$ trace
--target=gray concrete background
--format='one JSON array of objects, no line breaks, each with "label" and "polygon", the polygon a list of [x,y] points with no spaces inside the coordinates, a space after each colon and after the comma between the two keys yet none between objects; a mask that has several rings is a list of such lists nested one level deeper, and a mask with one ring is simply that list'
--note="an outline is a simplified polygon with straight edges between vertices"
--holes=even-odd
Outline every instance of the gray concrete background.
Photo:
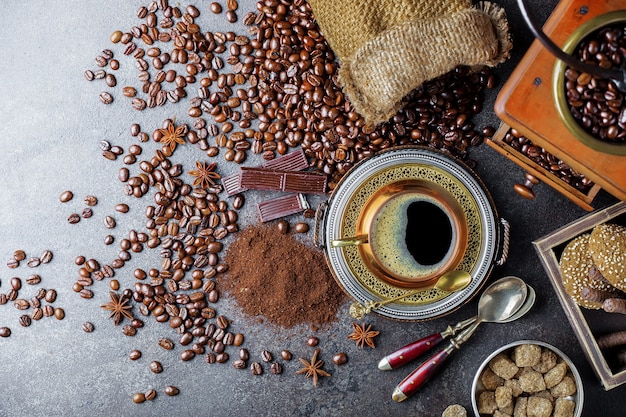
[{"label": "gray concrete background", "polygon": [[[143,209],[152,199],[125,197],[115,176],[122,162],[104,160],[97,145],[103,138],[126,149],[133,142],[128,127],[136,121],[149,133],[169,116],[187,120],[185,104],[141,113],[132,110],[117,90],[115,103],[104,107],[97,95],[106,89],[103,82],[85,82],[82,71],[95,67],[94,59],[104,48],[112,48],[123,65],[118,74],[118,85],[124,85],[124,78],[135,81],[134,68],[118,46],[112,46],[108,36],[115,30],[127,30],[138,22],[135,12],[145,2],[104,0],[26,1],[4,0],[0,28],[0,261],[0,291],[8,292],[10,276],[42,275],[41,287],[58,290],[56,305],[65,309],[66,319],[45,318],[24,329],[17,324],[19,312],[10,305],[0,306],[0,325],[12,327],[12,337],[0,340],[0,416],[12,416],[231,415],[287,415],[438,416],[448,404],[459,403],[471,410],[470,386],[478,365],[494,349],[515,339],[530,338],[552,343],[571,357],[583,376],[587,398],[584,416],[622,416],[626,387],[603,391],[573,334],[530,242],[586,213],[544,184],[536,186],[537,200],[530,202],[517,197],[511,187],[523,178],[523,171],[485,146],[473,150],[471,156],[479,162],[476,169],[493,196],[499,213],[512,224],[512,245],[508,264],[495,270],[492,276],[519,275],[536,288],[538,304],[526,318],[510,325],[484,325],[435,379],[413,398],[399,405],[390,400],[392,389],[407,371],[378,372],[376,363],[386,352],[476,313],[475,300],[448,317],[420,324],[393,322],[373,315],[366,320],[381,332],[376,350],[356,348],[346,337],[351,328],[346,303],[338,313],[338,323],[314,333],[306,325],[290,330],[278,329],[242,318],[233,302],[224,296],[218,304],[219,312],[235,320],[232,326],[247,335],[245,345],[256,359],[265,348],[277,355],[282,348],[290,349],[296,357],[310,357],[312,350],[304,341],[313,333],[321,339],[322,357],[333,377],[321,379],[318,389],[296,372],[299,361],[284,362],[284,374],[253,377],[248,370],[237,371],[229,364],[208,366],[200,356],[187,364],[178,360],[178,349],[168,353],[155,344],[159,337],[177,338],[173,331],[149,319],[135,338],[123,336],[99,306],[106,301],[108,286],[96,282],[94,300],[83,300],[70,289],[78,274],[73,260],[79,254],[100,259],[113,259],[118,245],[104,246],[103,216],[112,215],[119,221],[113,232],[118,241],[131,229],[142,230],[144,221]],[[531,41],[513,0],[498,2],[507,8],[515,43],[514,57],[498,71],[500,87]],[[23,265],[12,271],[3,264],[17,248],[34,257],[49,248],[55,254],[51,263],[32,270]],[[132,282],[132,269],[160,264],[157,251],[143,251],[115,276],[122,282]],[[89,193],[100,198],[92,218],[69,226],[66,216],[85,207],[81,199]],[[208,11],[209,0],[193,2],[202,8],[201,27],[207,30],[245,30],[227,25]],[[176,157],[188,170],[199,155],[195,146],[177,150]],[[490,93],[478,125],[498,123],[491,109],[498,87]],[[152,388],[160,393],[155,401],[133,405],[130,395]],[[340,368],[330,363],[332,352],[346,351],[351,360]],[[535,6],[538,17],[544,21],[557,2],[551,1]],[[151,360],[161,360],[166,371],[156,376],[147,367]],[[161,392],[166,385],[175,385],[182,391],[178,397],[167,397]],[[57,198],[66,188],[74,191],[75,199],[62,205]],[[124,216],[113,211],[114,204],[128,202],[132,211]],[[239,17],[255,7],[253,0],[240,0]],[[144,357],[132,363],[128,358],[128,351],[140,348]],[[601,208],[614,200],[602,192],[595,204]],[[97,329],[89,335],[80,329],[84,321],[93,322]],[[19,296],[31,298],[35,289],[27,285]],[[156,149],[152,141],[143,147],[146,154]],[[246,222],[255,221],[249,204]]]}]

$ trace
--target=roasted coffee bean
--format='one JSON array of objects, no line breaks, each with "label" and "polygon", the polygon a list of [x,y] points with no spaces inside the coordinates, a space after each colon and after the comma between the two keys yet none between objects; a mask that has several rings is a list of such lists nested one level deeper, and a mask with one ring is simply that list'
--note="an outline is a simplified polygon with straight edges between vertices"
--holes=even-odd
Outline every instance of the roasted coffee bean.
[{"label": "roasted coffee bean", "polygon": [[170,339],[164,338],[160,338],[158,342],[158,345],[164,349],[169,350],[175,349],[174,348],[174,344]]},{"label": "roasted coffee bean", "polygon": [[38,321],[39,320],[43,317],[43,309],[41,308],[34,308],[32,312],[31,311],[31,316],[32,320]]},{"label": "roasted coffee bean", "polygon": [[243,334],[239,333],[238,333],[234,335],[233,340],[233,346],[235,346],[237,347],[242,345],[243,343],[244,338]]},{"label": "roasted coffee bean", "polygon": [[110,216],[106,216],[104,219],[104,224],[106,228],[111,229],[115,227],[116,226],[116,222],[114,218]]},{"label": "roasted coffee bean", "polygon": [[93,216],[93,212],[91,208],[88,207],[82,210],[81,216],[84,218],[90,218]]},{"label": "roasted coffee bean", "polygon": [[122,90],[122,94],[126,97],[127,97],[131,98],[136,96],[137,92],[137,91],[134,87],[130,86],[124,86]]},{"label": "roasted coffee bean", "polygon": [[307,233],[309,230],[309,226],[307,223],[301,222],[299,222],[294,225],[294,231],[297,233]]},{"label": "roasted coffee bean", "polygon": [[237,15],[235,11],[233,10],[228,10],[225,15],[226,16],[226,20],[230,23],[234,23],[237,22]]},{"label": "roasted coffee bean", "polygon": [[210,9],[212,13],[218,14],[222,12],[222,6],[217,2],[212,2],[210,5]]},{"label": "roasted coffee bean", "polygon": [[93,298],[93,291],[89,290],[89,289],[84,288],[79,291],[80,298],[89,299]]},{"label": "roasted coffee bean", "polygon": [[163,368],[162,364],[158,361],[152,361],[149,365],[150,372],[157,373],[157,374],[163,372]]},{"label": "roasted coffee bean", "polygon": [[105,83],[110,87],[114,87],[117,85],[117,81],[115,76],[114,75],[109,73],[105,77]]},{"label": "roasted coffee bean", "polygon": [[124,325],[122,329],[122,333],[127,336],[132,337],[136,335],[137,331],[138,330],[134,327],[130,325]]},{"label": "roasted coffee bean", "polygon": [[37,275],[38,274],[34,274],[32,275],[31,275],[25,280],[26,284],[31,285],[36,285],[40,283],[41,281],[41,276]]},{"label": "roasted coffee bean", "polygon": [[132,400],[133,402],[138,404],[143,403],[146,401],[146,398],[144,393],[135,393],[134,395],[133,393]]},{"label": "roasted coffee bean", "polygon": [[10,285],[13,290],[18,291],[22,288],[22,280],[18,277],[12,277],[10,280]]},{"label": "roasted coffee bean", "polygon": [[48,289],[46,292],[44,297],[45,301],[51,304],[55,302],[57,297],[57,293],[56,290],[52,289]]},{"label": "roasted coffee bean", "polygon": [[13,254],[13,258],[14,260],[19,262],[25,260],[26,258],[26,253],[22,250],[15,250]]},{"label": "roasted coffee bean", "polygon": [[6,297],[8,301],[13,301],[17,300],[18,295],[18,291],[12,289],[7,292]]},{"label": "roasted coffee bean", "polygon": [[98,201],[97,197],[96,197],[92,195],[88,195],[84,198],[84,202],[86,205],[91,207],[97,205]]},{"label": "roasted coffee bean", "polygon": [[216,361],[216,355],[212,352],[208,352],[205,356],[205,362],[208,364],[214,364]]},{"label": "roasted coffee bean", "polygon": [[258,362],[253,362],[250,367],[251,373],[256,376],[259,376],[263,374],[263,369],[260,363]]},{"label": "roasted coffee bean", "polygon": [[130,360],[134,361],[139,359],[142,355],[142,353],[140,350],[136,350],[136,349],[129,352],[129,356]]},{"label": "roasted coffee bean", "polygon": [[79,222],[81,218],[79,214],[75,213],[73,213],[67,219],[70,224],[75,224]]},{"label": "roasted coffee bean", "polygon": [[23,315],[19,317],[19,322],[22,327],[28,327],[31,325],[32,321],[31,322],[31,317],[27,315]]},{"label": "roasted coffee bean", "polygon": [[11,259],[7,261],[7,267],[11,269],[14,269],[18,267],[20,263],[20,262],[14,259]]},{"label": "roasted coffee bean", "polygon": [[32,257],[28,260],[27,265],[29,268],[33,268],[38,267],[41,263],[41,259],[37,257]]},{"label": "roasted coffee bean", "polygon": [[65,313],[63,309],[59,307],[55,308],[54,308],[53,312],[54,316],[57,320],[63,320],[65,317]]},{"label": "roasted coffee bean", "polygon": [[243,361],[247,361],[249,358],[249,353],[247,349],[243,348],[239,350],[239,359]]},{"label": "roasted coffee bean", "polygon": [[245,369],[247,366],[246,361],[240,359],[233,362],[233,367],[236,369]]},{"label": "roasted coffee bean", "polygon": [[264,350],[263,350],[261,354],[261,359],[265,362],[270,362],[273,360],[273,356],[270,351]]},{"label": "roasted coffee bean", "polygon": [[224,316],[218,316],[216,320],[216,323],[219,328],[220,329],[225,330],[229,325],[229,320]]},{"label": "roasted coffee bean", "polygon": [[110,244],[114,243],[114,236],[110,235],[106,235],[104,239],[104,244],[107,245],[112,245]]},{"label": "roasted coffee bean", "polygon": [[9,327],[0,327],[0,337],[6,338],[11,336],[11,331]]},{"label": "roasted coffee bean", "polygon": [[169,396],[175,396],[179,394],[179,389],[175,386],[174,386],[168,385],[170,386],[166,386],[164,390],[165,394]]},{"label": "roasted coffee bean", "polygon": [[309,337],[306,342],[307,342],[307,345],[313,347],[317,346],[319,343],[319,338],[312,336],[313,337]]},{"label": "roasted coffee bean", "polygon": [[290,361],[292,358],[292,354],[290,351],[286,350],[282,350],[280,353],[282,359],[288,361]]},{"label": "roasted coffee bean", "polygon": [[106,92],[102,92],[99,96],[102,103],[107,105],[112,103],[113,101],[113,97],[110,93]]},{"label": "roasted coffee bean", "polygon": [[195,352],[192,350],[188,349],[182,351],[179,356],[182,361],[188,361],[194,358],[195,356]]},{"label": "roasted coffee bean", "polygon": [[283,372],[283,368],[281,364],[277,362],[275,362],[270,365],[270,372],[275,375],[278,375],[282,373]]},{"label": "roasted coffee bean", "polygon": [[53,316],[55,312],[54,308],[50,305],[44,305],[42,308],[42,312],[45,317],[49,317]]},{"label": "roasted coffee bean", "polygon": [[59,200],[63,203],[65,203],[69,201],[73,198],[73,194],[71,191],[67,190],[68,191],[65,191],[60,195]]},{"label": "roasted coffee bean", "polygon": [[84,322],[82,325],[83,332],[90,333],[94,331],[94,325],[90,322]]},{"label": "roasted coffee bean", "polygon": [[334,354],[332,358],[332,362],[336,365],[341,365],[345,364],[348,360],[347,354],[343,352],[339,352],[339,353]]},{"label": "roasted coffee bean", "polygon": [[157,395],[156,391],[153,389],[149,389],[145,394],[145,398],[147,401],[151,401],[155,399]]},{"label": "roasted coffee bean", "polygon": [[288,221],[284,220],[280,220],[276,222],[276,227],[279,233],[283,234],[287,234],[289,232],[290,226]]},{"label": "roasted coffee bean", "polygon": [[52,259],[53,258],[53,254],[50,250],[46,250],[41,254],[40,259],[41,263],[45,264],[49,263]]},{"label": "roasted coffee bean", "polygon": [[27,300],[23,299],[18,299],[14,301],[14,307],[19,310],[25,310],[29,308],[30,308],[30,304]]},{"label": "roasted coffee bean", "polygon": [[223,352],[216,355],[216,362],[219,363],[224,363],[228,361],[229,357],[229,355],[225,352]]}]

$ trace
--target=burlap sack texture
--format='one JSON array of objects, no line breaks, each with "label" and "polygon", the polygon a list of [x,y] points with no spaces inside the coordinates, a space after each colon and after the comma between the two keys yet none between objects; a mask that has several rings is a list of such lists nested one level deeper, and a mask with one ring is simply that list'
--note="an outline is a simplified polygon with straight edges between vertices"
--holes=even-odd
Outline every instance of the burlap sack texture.
[{"label": "burlap sack texture", "polygon": [[474,6],[470,0],[309,0],[315,17],[332,50],[340,61],[339,80],[345,93],[358,113],[362,115],[368,124],[375,125],[388,120],[402,107],[402,98],[426,81],[446,73],[460,65],[473,66],[495,66],[509,58],[511,46],[508,23],[503,8],[489,2],[481,2]]}]

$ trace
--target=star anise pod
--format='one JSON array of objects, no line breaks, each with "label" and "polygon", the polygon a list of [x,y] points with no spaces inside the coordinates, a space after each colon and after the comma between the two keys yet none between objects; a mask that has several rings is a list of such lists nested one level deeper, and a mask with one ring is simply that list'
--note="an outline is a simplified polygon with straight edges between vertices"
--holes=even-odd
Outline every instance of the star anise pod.
[{"label": "star anise pod", "polygon": [[222,177],[214,171],[216,167],[216,163],[214,162],[207,164],[206,162],[202,162],[196,161],[196,169],[190,171],[189,174],[195,177],[193,184],[195,187],[208,188],[216,183],[213,181]]},{"label": "star anise pod", "polygon": [[115,292],[110,291],[110,301],[100,307],[106,310],[111,312],[109,317],[113,319],[115,325],[120,324],[124,318],[131,320],[133,319],[133,315],[130,310],[132,309],[132,305],[129,304],[129,298],[121,296]]},{"label": "star anise pod", "polygon": [[372,326],[363,323],[360,325],[353,323],[352,324],[354,331],[347,338],[355,341],[357,346],[364,348],[365,343],[372,348],[375,348],[374,339],[381,332],[371,330]]},{"label": "star anise pod", "polygon": [[317,358],[321,349],[317,348],[314,352],[310,362],[302,358],[298,358],[303,365],[303,368],[297,371],[296,370],[296,374],[305,374],[306,378],[313,378],[313,385],[317,387],[318,380],[320,376],[328,377],[331,376],[329,373],[322,369],[321,369],[325,362],[317,359]]},{"label": "star anise pod", "polygon": [[185,140],[184,136],[186,129],[184,125],[182,125],[175,127],[174,123],[169,123],[167,128],[161,129],[157,129],[162,135],[159,142],[162,143],[172,151],[174,151],[178,144],[184,144]]}]

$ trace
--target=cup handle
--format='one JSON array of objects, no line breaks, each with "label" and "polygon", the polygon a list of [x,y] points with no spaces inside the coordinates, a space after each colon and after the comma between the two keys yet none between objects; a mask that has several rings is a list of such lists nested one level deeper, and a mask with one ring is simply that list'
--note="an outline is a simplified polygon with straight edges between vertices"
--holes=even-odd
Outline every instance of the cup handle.
[{"label": "cup handle", "polygon": [[337,239],[331,240],[331,247],[336,248],[347,246],[359,245],[361,244],[368,243],[368,235],[356,235],[358,236]]},{"label": "cup handle", "polygon": [[500,256],[498,260],[496,261],[496,265],[501,266],[505,263],[508,257],[510,241],[510,225],[508,221],[503,218],[500,218],[501,232],[502,244]]}]

